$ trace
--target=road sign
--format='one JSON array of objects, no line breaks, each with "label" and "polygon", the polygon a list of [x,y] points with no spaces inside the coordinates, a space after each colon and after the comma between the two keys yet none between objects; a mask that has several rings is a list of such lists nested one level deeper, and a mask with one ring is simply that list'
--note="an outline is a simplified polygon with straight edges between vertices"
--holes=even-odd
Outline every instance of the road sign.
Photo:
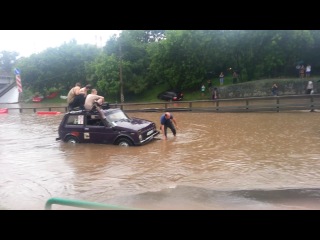
[{"label": "road sign", "polygon": [[14,69],[15,75],[20,75],[20,70],[16,68]]}]

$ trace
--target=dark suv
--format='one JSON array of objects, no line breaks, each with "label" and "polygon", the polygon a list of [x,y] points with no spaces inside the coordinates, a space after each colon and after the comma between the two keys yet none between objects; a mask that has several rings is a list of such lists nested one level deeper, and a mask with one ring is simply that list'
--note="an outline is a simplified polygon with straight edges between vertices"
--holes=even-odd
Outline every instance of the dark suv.
[{"label": "dark suv", "polygon": [[160,99],[168,101],[179,101],[183,99],[183,93],[181,91],[177,90],[168,90],[163,92],[157,95],[158,99]]},{"label": "dark suv", "polygon": [[71,111],[65,114],[60,124],[58,131],[59,137],[55,140],[63,140],[64,142],[75,143],[90,143],[113,144],[123,146],[135,146],[142,145],[152,140],[159,132],[156,127],[155,123],[144,119],[134,118],[129,118],[119,107],[114,109],[101,110],[92,112],[90,111]]}]

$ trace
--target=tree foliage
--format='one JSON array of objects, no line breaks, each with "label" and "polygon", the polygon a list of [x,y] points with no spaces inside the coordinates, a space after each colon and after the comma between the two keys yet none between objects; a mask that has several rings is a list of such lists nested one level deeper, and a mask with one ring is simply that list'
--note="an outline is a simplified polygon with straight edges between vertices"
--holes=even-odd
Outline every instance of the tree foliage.
[{"label": "tree foliage", "polygon": [[[27,58],[16,59],[19,53],[1,52],[0,57],[0,64],[2,71],[12,73],[13,67],[21,69],[22,86],[44,94],[54,87],[65,93],[77,82],[84,84],[91,83],[103,95],[107,98],[120,100],[120,90],[122,85],[125,96],[132,96],[143,93],[155,85],[165,83],[169,88],[192,89],[199,89],[202,83],[208,79],[218,79],[220,72],[224,72],[225,76],[231,76],[233,70],[239,71],[242,81],[247,81],[267,78],[286,77],[298,77],[297,71],[295,67],[298,64],[312,64],[312,73],[319,73],[320,67],[320,60],[317,55],[320,49],[320,31],[316,30],[123,30],[119,36],[115,35],[108,40],[103,48],[98,48],[93,45],[79,45],[74,40],[55,48],[50,48],[38,54],[34,54]],[[120,77],[120,69],[122,69],[122,74]]]},{"label": "tree foliage", "polygon": [[90,82],[85,69],[87,63],[95,60],[99,53],[99,51],[94,45],[78,45],[75,40],[70,42],[64,44],[57,48],[49,48],[41,53],[32,55],[28,58],[24,58],[16,65],[22,70],[21,76],[24,87],[30,88],[34,91],[46,95],[50,89],[54,88],[64,92],[67,92],[77,81],[84,85]]},{"label": "tree foliage", "polygon": [[2,51],[0,53],[0,72],[4,75],[9,75],[13,73],[13,69],[15,64],[17,60],[18,55],[20,55],[16,52]]}]

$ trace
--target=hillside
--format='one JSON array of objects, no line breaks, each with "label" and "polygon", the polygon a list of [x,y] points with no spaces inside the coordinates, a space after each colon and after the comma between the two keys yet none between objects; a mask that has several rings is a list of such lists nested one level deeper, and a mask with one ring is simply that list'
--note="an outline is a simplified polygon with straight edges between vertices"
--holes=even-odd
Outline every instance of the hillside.
[{"label": "hillside", "polygon": [[[220,94],[220,98],[227,98],[250,97],[270,96],[273,83],[277,83],[279,95],[294,95],[305,94],[305,90],[307,83],[309,79],[289,78],[282,79],[266,79],[234,84],[228,83],[223,86],[217,86]],[[148,91],[144,93],[133,96],[125,96],[125,102],[129,103],[138,102],[157,102],[162,100],[157,99],[157,95],[168,88],[164,85],[156,85]],[[200,89],[201,85],[199,83],[199,90],[184,90],[184,100],[188,101],[210,99],[211,95],[207,87],[206,91],[206,95],[202,98]],[[314,77],[310,78],[314,83],[314,93],[320,93],[320,77]],[[56,98],[52,99],[44,99],[43,102],[46,103],[66,103],[66,99],[60,99],[59,94]],[[120,100],[110,99],[106,96],[105,96],[107,102],[113,103]]]}]

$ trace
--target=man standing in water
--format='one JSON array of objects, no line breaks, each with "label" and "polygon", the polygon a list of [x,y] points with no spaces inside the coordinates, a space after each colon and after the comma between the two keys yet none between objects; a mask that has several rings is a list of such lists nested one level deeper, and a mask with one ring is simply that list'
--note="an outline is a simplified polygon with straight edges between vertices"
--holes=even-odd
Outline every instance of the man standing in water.
[{"label": "man standing in water", "polygon": [[175,137],[176,135],[176,129],[178,129],[177,123],[175,119],[171,113],[167,112],[161,116],[160,120],[160,124],[161,124],[160,128],[163,134],[164,138],[164,140],[167,140],[167,128],[171,128],[170,129]]}]

